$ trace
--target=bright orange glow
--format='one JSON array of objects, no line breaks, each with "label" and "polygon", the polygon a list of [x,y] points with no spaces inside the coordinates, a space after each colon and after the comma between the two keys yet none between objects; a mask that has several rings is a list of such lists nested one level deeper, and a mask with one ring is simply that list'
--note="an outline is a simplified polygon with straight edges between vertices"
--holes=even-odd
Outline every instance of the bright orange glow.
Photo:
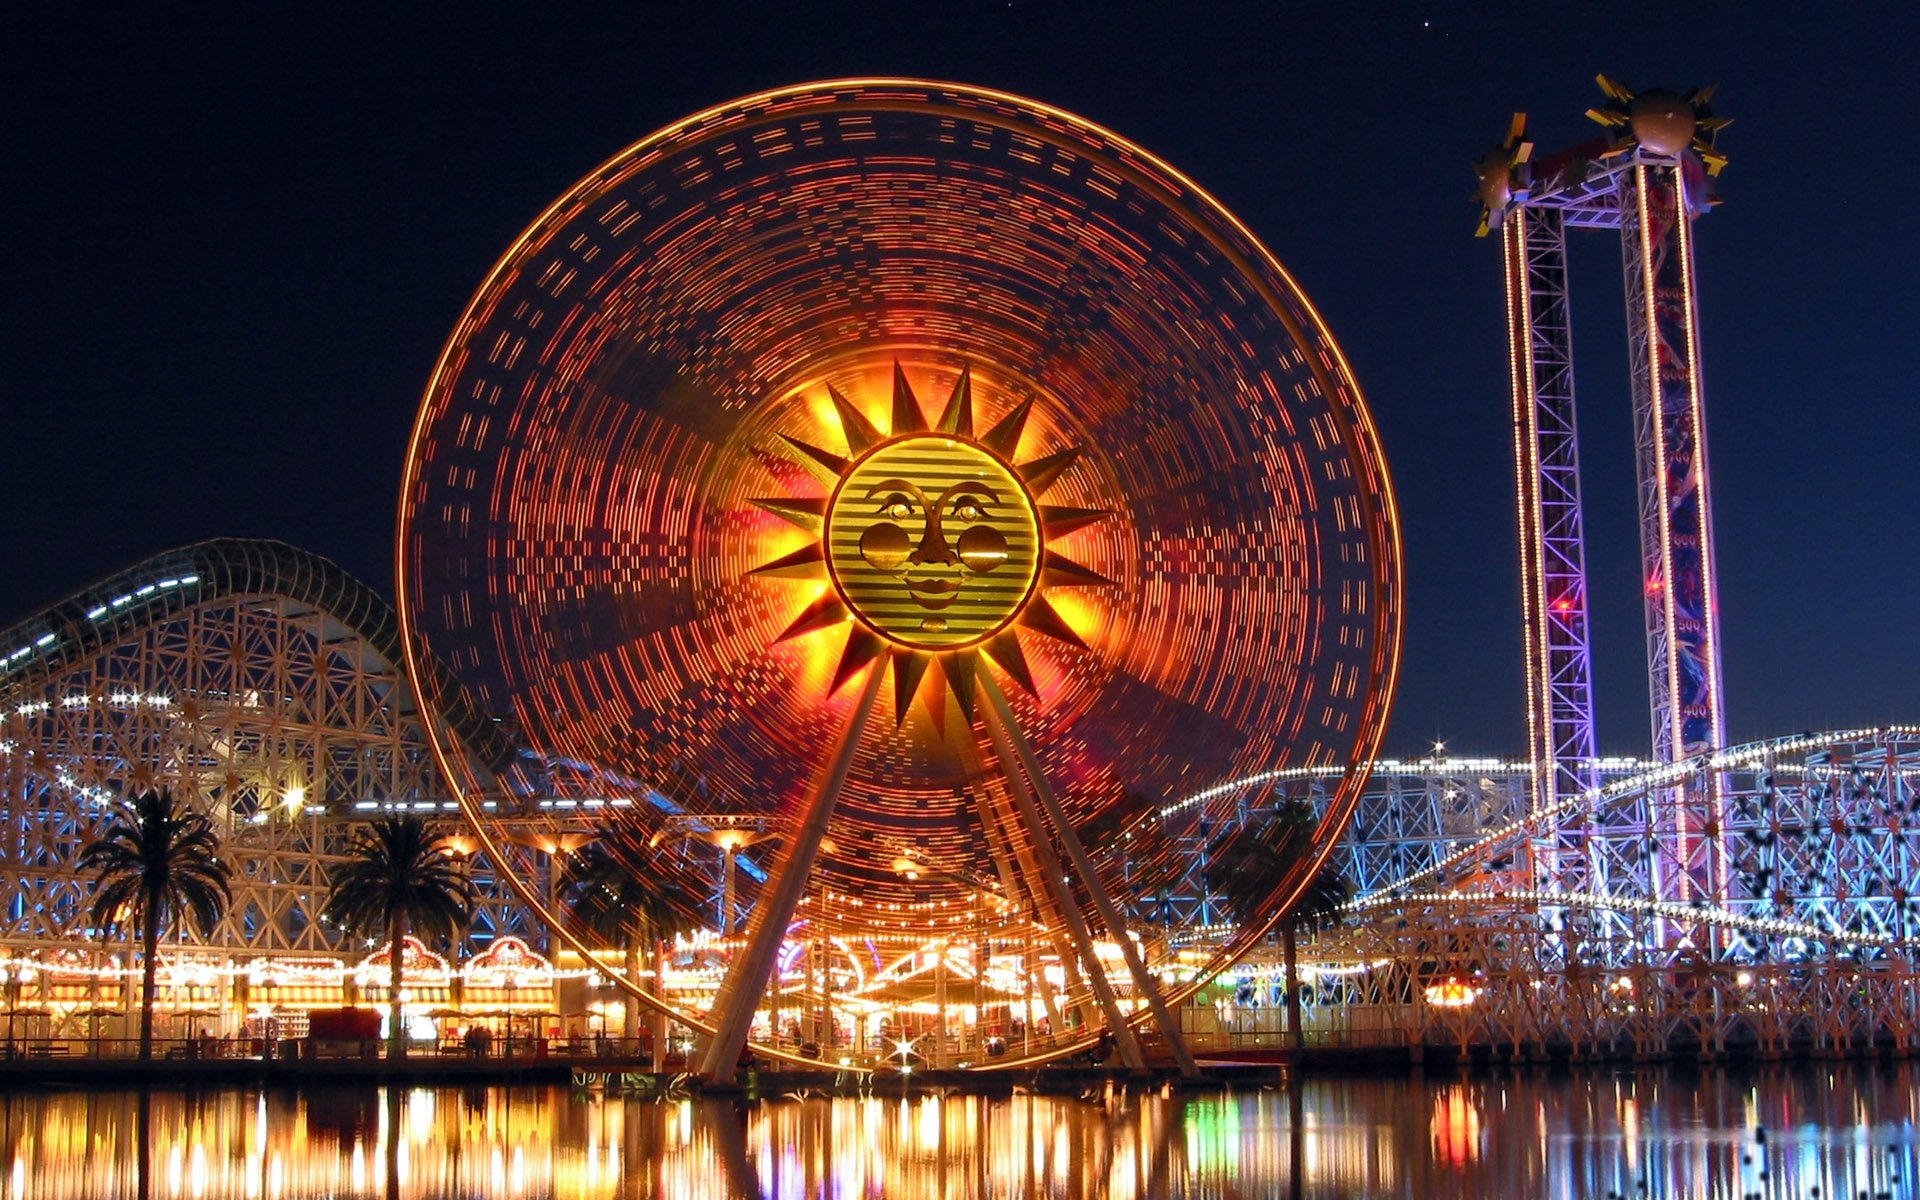
[{"label": "bright orange glow", "polygon": [[1106,624],[1103,606],[1097,596],[1069,593],[1050,593],[1048,599],[1054,609],[1077,636],[1090,645],[1098,644]]},{"label": "bright orange glow", "polygon": [[1430,1128],[1434,1159],[1440,1165],[1457,1169],[1471,1165],[1479,1159],[1481,1123],[1478,1110],[1466,1092],[1465,1085],[1450,1085],[1441,1095],[1435,1097],[1435,1105]]},{"label": "bright orange glow", "polygon": [[1458,1008],[1470,1006],[1479,998],[1480,990],[1457,980],[1449,980],[1441,983],[1429,985],[1424,989],[1427,1002],[1432,1006],[1446,1008]]}]

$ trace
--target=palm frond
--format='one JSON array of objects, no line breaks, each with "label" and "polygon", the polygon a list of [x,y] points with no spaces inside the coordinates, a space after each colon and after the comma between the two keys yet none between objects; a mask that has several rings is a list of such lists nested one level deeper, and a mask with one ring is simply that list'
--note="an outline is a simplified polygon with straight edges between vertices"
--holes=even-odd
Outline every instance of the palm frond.
[{"label": "palm frond", "polygon": [[561,885],[568,912],[583,928],[608,944],[668,938],[675,933],[699,926],[699,904],[670,867],[647,849],[645,843],[621,827],[610,826],[594,841],[565,860]]},{"label": "palm frond", "polygon": [[[1239,922],[1261,920],[1274,896],[1293,879],[1318,849],[1314,839],[1319,819],[1310,805],[1296,800],[1283,801],[1264,819],[1250,822],[1218,849],[1215,857],[1218,894]],[[1350,895],[1350,885],[1330,863],[1318,870],[1281,919],[1298,931],[1317,930],[1334,922]]]},{"label": "palm frond", "polygon": [[471,921],[475,890],[444,839],[417,815],[401,814],[378,819],[356,830],[348,845],[349,861],[335,870],[331,891],[321,912],[324,919],[354,934],[383,937],[397,914],[404,926],[429,937],[459,937]]},{"label": "palm frond", "polygon": [[95,894],[88,913],[96,928],[118,930],[141,928],[150,910],[158,915],[158,925],[163,932],[184,914],[190,926],[203,937],[211,934],[231,903],[231,871],[220,856],[218,833],[208,815],[179,804],[168,789],[126,795],[116,800],[98,837],[83,848],[75,861],[78,871],[95,876]]}]

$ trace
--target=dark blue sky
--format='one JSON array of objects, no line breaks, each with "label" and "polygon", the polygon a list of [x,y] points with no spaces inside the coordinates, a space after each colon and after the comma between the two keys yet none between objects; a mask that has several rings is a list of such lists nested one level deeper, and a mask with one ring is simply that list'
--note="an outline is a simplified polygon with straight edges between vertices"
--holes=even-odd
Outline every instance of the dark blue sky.
[{"label": "dark blue sky", "polygon": [[[1736,738],[1919,717],[1920,579],[1910,461],[1920,448],[1915,129],[1909,57],[1920,19],[1894,3],[1790,11],[1749,4],[1396,5],[1123,6],[1019,3],[543,6],[305,6],[169,6],[168,16],[28,4],[0,17],[0,206],[8,241],[0,283],[0,464],[9,517],[0,526],[0,622],[15,619],[147,553],[215,534],[277,536],[328,556],[389,592],[392,514],[405,438],[429,370],[453,321],[494,259],[544,204],[622,146],[695,109],[769,86],[856,73],[916,74],[996,86],[1065,107],[1137,140],[1198,179],[1263,237],[1309,291],[1349,353],[1384,436],[1403,514],[1408,588],[1405,665],[1389,750],[1415,753],[1437,735],[1462,752],[1516,753],[1524,747],[1509,433],[1497,245],[1473,239],[1470,162],[1525,108],[1544,150],[1586,138],[1597,70],[1640,86],[1721,83],[1726,204],[1698,229],[1730,726]],[[1602,749],[1644,753],[1647,726],[1619,256],[1609,235],[1586,235],[1573,258]]]}]

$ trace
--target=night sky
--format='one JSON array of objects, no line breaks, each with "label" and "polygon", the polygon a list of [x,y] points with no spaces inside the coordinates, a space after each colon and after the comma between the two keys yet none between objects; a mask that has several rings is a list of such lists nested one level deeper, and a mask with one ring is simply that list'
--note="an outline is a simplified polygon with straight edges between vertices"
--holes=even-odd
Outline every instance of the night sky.
[{"label": "night sky", "polygon": [[[390,595],[393,513],[405,440],[428,374],[453,322],[499,253],[548,202],[621,147],[694,110],[769,86],[858,74],[907,74],[994,86],[1058,105],[1136,140],[1197,179],[1261,236],[1302,283],[1346,348],[1382,432],[1403,518],[1409,620],[1389,751],[1523,752],[1524,707],[1498,244],[1477,239],[1469,162],[1502,137],[1511,111],[1529,110],[1543,152],[1588,138],[1598,70],[1640,87],[1720,83],[1725,204],[1697,226],[1730,732],[1739,740],[1814,728],[1920,719],[1912,682],[1920,636],[1913,457],[1920,448],[1915,122],[1909,58],[1920,19],[1894,3],[1826,7],[1817,19],[1738,4],[1199,6],[1018,3],[526,6],[181,6],[21,5],[0,18],[0,204],[4,209],[0,621],[14,621],[149,553],[214,535],[274,536],[327,556]],[[1593,232],[1577,238],[1572,257],[1601,749],[1644,754],[1649,739],[1618,239]]]}]

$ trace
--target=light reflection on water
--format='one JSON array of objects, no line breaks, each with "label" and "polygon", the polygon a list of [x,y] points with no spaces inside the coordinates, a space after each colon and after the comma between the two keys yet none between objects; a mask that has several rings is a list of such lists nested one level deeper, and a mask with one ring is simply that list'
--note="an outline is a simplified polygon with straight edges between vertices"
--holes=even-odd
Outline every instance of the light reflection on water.
[{"label": "light reflection on water", "polygon": [[255,1091],[185,1093],[37,1092],[0,1097],[0,1200],[148,1197],[158,1200],[279,1200],[286,1197],[719,1198],[822,1200],[1044,1196],[1060,1200],[1159,1197],[1638,1197],[1914,1197],[1920,1078],[1912,1067],[1821,1066],[1696,1075],[1661,1071],[1423,1079],[1311,1078],[1302,1088],[1178,1094],[1120,1090],[1081,1097],[885,1095],[764,1101],[654,1100],[562,1088]]}]

